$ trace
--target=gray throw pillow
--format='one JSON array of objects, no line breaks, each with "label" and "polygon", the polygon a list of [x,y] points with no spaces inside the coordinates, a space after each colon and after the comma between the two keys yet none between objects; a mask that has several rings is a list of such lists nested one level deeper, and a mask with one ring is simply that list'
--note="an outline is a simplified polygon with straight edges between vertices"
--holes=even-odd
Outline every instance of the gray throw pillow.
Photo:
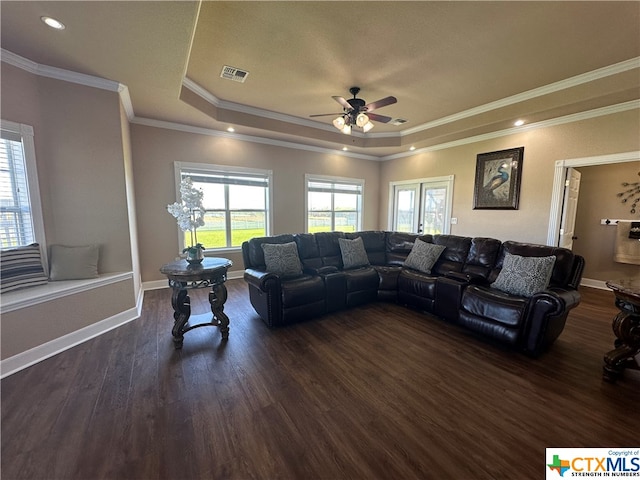
[{"label": "gray throw pillow", "polygon": [[503,266],[495,282],[491,286],[499,290],[515,295],[530,297],[536,293],[545,290],[548,286],[552,273],[556,258],[555,256],[537,257],[527,257],[506,253],[503,263]]},{"label": "gray throw pillow", "polygon": [[264,254],[266,270],[283,277],[290,277],[302,275],[302,268],[298,253],[296,242],[289,242],[281,244],[271,244],[265,243],[261,244]]},{"label": "gray throw pillow", "polygon": [[416,239],[412,248],[412,249],[404,263],[405,266],[430,275],[432,268],[446,247],[425,242],[417,238]]},{"label": "gray throw pillow", "polygon": [[369,260],[361,236],[354,239],[348,239],[338,238],[344,268],[347,269],[355,268],[369,265]]},{"label": "gray throw pillow", "polygon": [[50,269],[49,280],[54,281],[97,278],[98,276],[98,267],[99,245],[75,246],[52,245],[50,251]]}]

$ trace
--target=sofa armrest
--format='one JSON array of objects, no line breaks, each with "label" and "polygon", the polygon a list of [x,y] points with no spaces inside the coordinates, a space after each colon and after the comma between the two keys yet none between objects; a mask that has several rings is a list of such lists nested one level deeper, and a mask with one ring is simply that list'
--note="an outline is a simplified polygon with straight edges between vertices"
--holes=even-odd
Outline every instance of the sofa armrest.
[{"label": "sofa armrest", "polygon": [[534,356],[538,356],[558,337],[564,328],[568,312],[580,303],[580,295],[578,290],[557,288],[551,288],[542,292],[537,293],[531,297],[526,323],[524,343],[525,351]]},{"label": "sofa armrest", "polygon": [[268,291],[268,289],[273,288],[280,284],[280,278],[277,274],[254,269],[245,269],[244,276],[245,281],[249,284],[252,285],[262,291]]}]

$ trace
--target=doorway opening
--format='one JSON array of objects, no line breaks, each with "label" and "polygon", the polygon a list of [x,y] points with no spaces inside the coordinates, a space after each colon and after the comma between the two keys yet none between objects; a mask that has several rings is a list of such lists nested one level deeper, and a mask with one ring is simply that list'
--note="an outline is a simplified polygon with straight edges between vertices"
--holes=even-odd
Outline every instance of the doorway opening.
[{"label": "doorway opening", "polygon": [[565,192],[567,177],[567,173],[570,168],[628,162],[640,161],[640,151],[634,151],[624,153],[598,156],[570,159],[556,161],[555,166],[553,187],[548,230],[547,245],[556,246],[560,245],[561,235],[561,228],[563,221],[563,216]]}]

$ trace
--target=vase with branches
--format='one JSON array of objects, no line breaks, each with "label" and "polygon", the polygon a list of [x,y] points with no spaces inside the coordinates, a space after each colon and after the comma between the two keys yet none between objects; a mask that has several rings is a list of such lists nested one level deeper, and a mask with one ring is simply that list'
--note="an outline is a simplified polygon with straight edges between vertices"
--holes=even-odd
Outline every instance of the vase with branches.
[{"label": "vase with branches", "polygon": [[182,253],[186,253],[186,260],[190,263],[201,263],[204,258],[204,252],[205,248],[197,239],[197,228],[205,224],[204,220],[205,210],[203,204],[203,190],[194,187],[191,177],[185,177],[180,184],[180,202],[176,202],[167,206],[168,212],[176,218],[178,226],[184,232],[189,231],[191,238],[191,245],[184,248]]}]

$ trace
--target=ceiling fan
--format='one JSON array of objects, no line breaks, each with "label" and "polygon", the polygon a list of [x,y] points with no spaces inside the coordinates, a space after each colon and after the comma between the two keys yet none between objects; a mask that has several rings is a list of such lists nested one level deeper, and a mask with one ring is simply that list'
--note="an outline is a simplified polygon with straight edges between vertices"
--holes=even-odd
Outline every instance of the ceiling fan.
[{"label": "ceiling fan", "polygon": [[[348,90],[354,97],[348,100],[339,96],[331,97],[344,108],[344,113],[337,114],[339,116],[333,120],[333,125],[339,130],[346,134],[351,134],[352,124],[362,128],[365,133],[369,131],[374,126],[371,120],[383,123],[387,123],[393,119],[387,116],[371,113],[373,110],[396,103],[397,99],[393,96],[389,96],[368,104],[362,99],[356,97],[361,88],[354,86]],[[310,117],[331,116],[336,115],[335,113],[323,114],[310,115]]]}]

